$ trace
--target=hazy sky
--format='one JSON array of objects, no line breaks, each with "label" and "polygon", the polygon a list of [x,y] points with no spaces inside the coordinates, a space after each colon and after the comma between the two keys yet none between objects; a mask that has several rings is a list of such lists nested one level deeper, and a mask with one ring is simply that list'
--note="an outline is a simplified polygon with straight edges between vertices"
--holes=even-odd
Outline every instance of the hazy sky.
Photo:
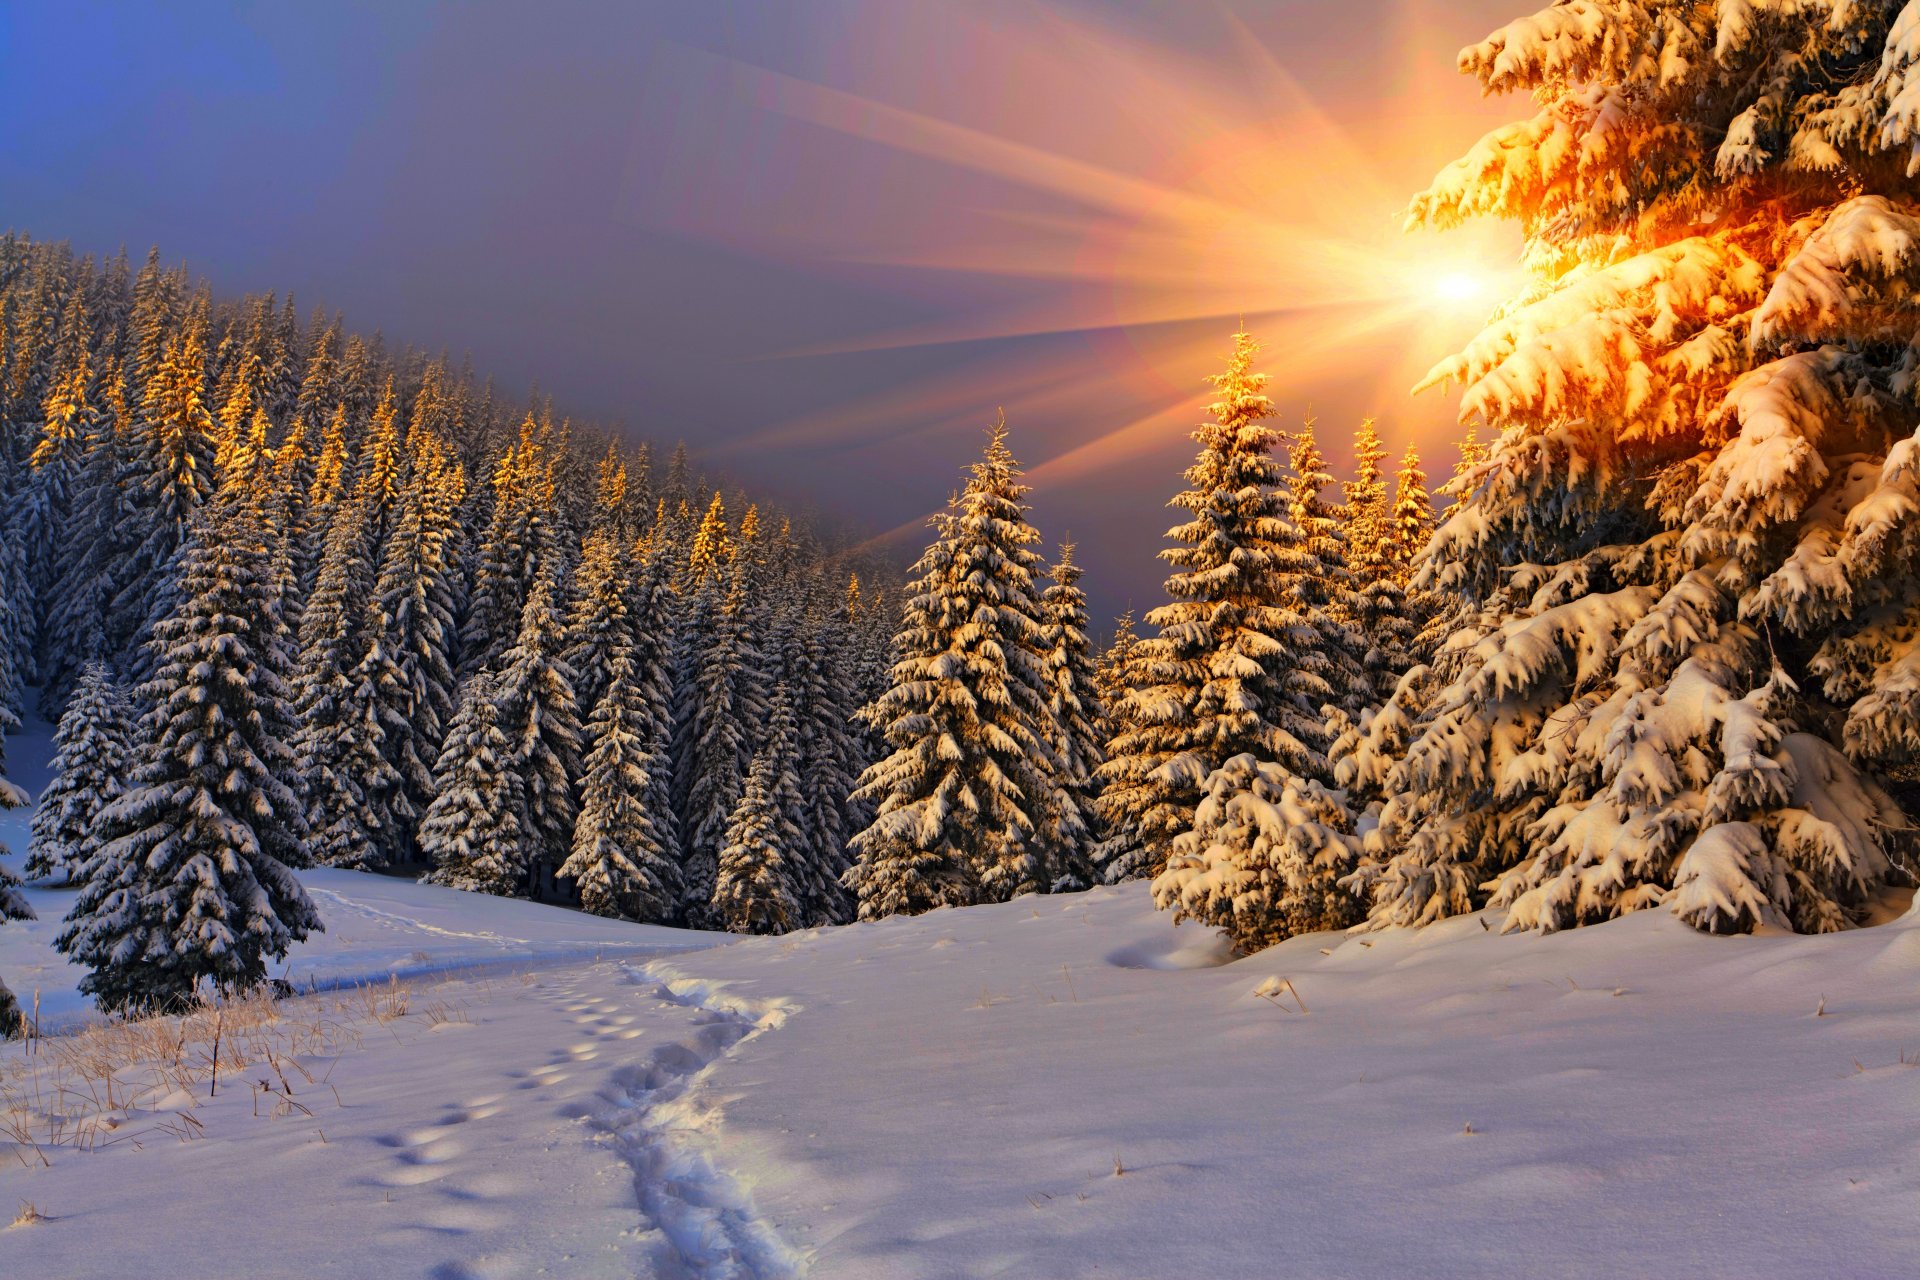
[{"label": "hazy sky", "polygon": [[1164,504],[1192,450],[1186,435],[1241,313],[1261,339],[1287,421],[1313,411],[1336,460],[1357,417],[1376,413],[1391,444],[1418,439],[1439,482],[1451,458],[1451,396],[1407,397],[1412,381],[1472,329],[1476,306],[1435,305],[1433,281],[1512,256],[1506,238],[1400,235],[1393,217],[1406,197],[1493,122],[1523,113],[1526,103],[1488,103],[1452,68],[1455,49],[1531,6],[1488,0],[1295,0],[1032,5],[835,0],[777,3],[641,0],[595,4],[101,6],[65,0],[0,7],[0,222],[92,252],[159,247],[226,295],[274,288],[345,312],[351,328],[461,354],[517,392],[536,380],[562,410],[691,447],[745,483],[838,513],[917,548],[916,520],[941,503],[1000,405],[1035,479],[1035,518],[1049,539],[1072,533],[1101,614],[1156,600]]}]

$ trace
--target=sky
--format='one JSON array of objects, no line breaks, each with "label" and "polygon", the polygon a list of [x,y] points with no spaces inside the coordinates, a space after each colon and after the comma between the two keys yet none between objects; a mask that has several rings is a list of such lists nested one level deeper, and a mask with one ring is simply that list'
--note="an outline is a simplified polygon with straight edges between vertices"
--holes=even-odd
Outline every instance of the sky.
[{"label": "sky", "polygon": [[1170,497],[1239,322],[1260,338],[1283,428],[1312,415],[1337,466],[1360,417],[1377,416],[1390,449],[1418,444],[1436,484],[1452,464],[1454,397],[1408,394],[1423,372],[1473,333],[1510,277],[1518,239],[1509,228],[1403,234],[1398,212],[1444,163],[1527,103],[1484,99],[1454,68],[1455,50],[1532,7],[1509,0],[1094,0],[1017,5],[991,0],[625,0],[617,3],[108,6],[64,0],[0,6],[0,223],[95,254],[156,245],[224,296],[271,289],[345,312],[349,328],[471,359],[515,393],[537,385],[563,412],[690,449],[749,489],[834,516],[908,557],[1003,409],[1043,535],[1076,542],[1097,617],[1156,604]]}]

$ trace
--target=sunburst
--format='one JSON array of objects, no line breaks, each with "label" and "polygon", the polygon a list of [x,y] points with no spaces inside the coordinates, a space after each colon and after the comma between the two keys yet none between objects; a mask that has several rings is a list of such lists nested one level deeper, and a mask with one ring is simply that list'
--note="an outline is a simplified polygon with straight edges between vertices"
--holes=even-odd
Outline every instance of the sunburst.
[{"label": "sunburst", "polygon": [[[929,300],[957,287],[967,302],[921,323],[773,352],[792,359],[975,342],[930,384],[908,382],[868,401],[770,426],[734,447],[839,450],[879,447],[903,434],[976,425],[1003,404],[1021,437],[1036,487],[1077,483],[1150,454],[1178,453],[1232,329],[1244,319],[1265,346],[1277,393],[1296,414],[1310,397],[1394,418],[1421,372],[1475,330],[1519,278],[1513,237],[1500,229],[1406,235],[1398,218],[1409,190],[1483,128],[1489,116],[1451,69],[1431,16],[1410,5],[1393,22],[1403,44],[1381,80],[1401,86],[1372,119],[1347,128],[1332,118],[1276,54],[1231,19],[1235,62],[1200,61],[1107,28],[1054,15],[1020,21],[978,16],[974,7],[910,6],[926,28],[885,33],[891,42],[937,41],[968,83],[993,89],[968,97],[947,84],[892,82],[850,90],[731,60],[721,63],[740,96],[809,130],[823,130],[866,148],[867,173],[887,173],[891,154],[906,177],[863,198],[788,203],[720,218],[704,209],[697,231],[748,249],[832,265]],[[1073,420],[1070,392],[1097,384],[1106,389],[1105,421]],[[1399,434],[1433,436],[1452,415],[1432,401]],[[1009,338],[1048,339],[1044,366]]]}]

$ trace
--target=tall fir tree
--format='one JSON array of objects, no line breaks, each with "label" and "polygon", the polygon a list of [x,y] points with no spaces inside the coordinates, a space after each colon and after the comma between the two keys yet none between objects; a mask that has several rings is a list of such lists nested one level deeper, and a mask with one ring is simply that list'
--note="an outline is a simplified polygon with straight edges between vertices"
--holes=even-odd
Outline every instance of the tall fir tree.
[{"label": "tall fir tree", "polygon": [[287,779],[293,771],[289,693],[269,658],[280,635],[258,495],[235,476],[198,520],[180,558],[173,610],[154,625],[149,642],[151,676],[139,693],[146,707],[128,788],[100,813],[101,847],[76,876],[82,888],[56,945],[89,972],[80,987],[106,1009],[149,1010],[181,1007],[207,991],[244,991],[264,981],[267,962],[324,925],[290,867],[305,862],[306,821]]},{"label": "tall fir tree", "polygon": [[1434,543],[1423,584],[1468,601],[1475,611],[1435,664],[1438,686],[1382,707],[1342,771],[1358,800],[1381,805],[1359,875],[1377,927],[1420,923],[1489,905],[1504,909],[1507,928],[1564,929],[1659,905],[1701,930],[1732,933],[1769,925],[1819,932],[1855,926],[1897,872],[1893,858],[1910,822],[1884,785],[1920,753],[1913,636],[1920,609],[1914,486],[1920,466],[1908,344],[1920,229],[1910,155],[1919,132],[1914,10],[1893,4],[1680,6],[1633,0],[1596,9],[1555,5],[1463,50],[1458,64],[1491,92],[1524,91],[1531,119],[1494,130],[1412,202],[1410,222],[1444,227],[1478,215],[1516,219],[1535,277],[1524,298],[1427,379],[1462,383],[1461,416],[1499,434]]},{"label": "tall fir tree", "polygon": [[427,880],[465,890],[511,896],[521,892],[527,880],[528,860],[515,805],[510,743],[500,728],[494,678],[484,672],[467,680],[434,772],[434,796],[419,828],[420,851],[434,867]]},{"label": "tall fir tree", "polygon": [[54,735],[53,777],[38,799],[31,821],[32,837],[24,870],[30,878],[71,878],[90,861],[100,846],[99,814],[124,788],[132,748],[133,708],[129,698],[104,664],[92,663],[85,668]]},{"label": "tall fir tree", "polygon": [[719,580],[710,578],[696,591],[706,604],[696,615],[706,618],[704,631],[693,636],[676,716],[681,748],[676,758],[676,786],[685,798],[681,808],[683,840],[683,903],[688,923],[708,924],[720,850],[725,842],[728,823],[741,795],[752,756],[752,731],[766,713],[758,663],[760,649],[751,630],[748,561],[738,559],[726,568],[724,591]]},{"label": "tall fir tree", "polygon": [[934,523],[936,540],[917,564],[890,687],[862,714],[883,728],[891,752],[864,771],[856,796],[875,804],[875,818],[851,843],[858,860],[847,876],[863,920],[1050,888],[1036,836],[1044,829],[1053,794],[1040,609],[1033,583],[1038,535],[1027,520],[1021,471],[1010,450],[1004,417],[994,423],[982,460],[972,466],[965,492]]},{"label": "tall fir tree", "polygon": [[636,671],[631,654],[623,649],[612,656],[607,683],[588,723],[589,752],[585,759],[581,808],[569,857],[559,874],[573,882],[585,911],[599,915],[652,923],[669,923],[681,902],[680,872],[668,794],[668,726],[663,698],[646,674]]},{"label": "tall fir tree", "polygon": [[1174,544],[1161,554],[1175,569],[1165,586],[1172,601],[1147,615],[1158,634],[1138,643],[1141,682],[1129,690],[1120,732],[1101,771],[1103,815],[1113,827],[1133,832],[1140,859],[1124,867],[1128,875],[1158,874],[1172,840],[1191,826],[1207,776],[1227,760],[1246,752],[1303,773],[1322,766],[1310,744],[1320,722],[1314,710],[1332,695],[1322,675],[1294,666],[1293,644],[1311,636],[1314,618],[1309,601],[1282,598],[1282,575],[1302,576],[1306,567],[1304,537],[1288,515],[1264,375],[1253,368],[1258,345],[1242,330],[1225,371],[1211,379],[1218,391],[1211,418],[1194,432],[1200,455],[1184,475],[1190,486],[1171,501],[1191,517],[1168,533]]},{"label": "tall fir tree", "polygon": [[1074,561],[1074,543],[1062,544],[1058,561],[1049,572],[1050,582],[1041,594],[1048,721],[1054,758],[1052,770],[1053,800],[1040,842],[1054,889],[1082,889],[1092,882],[1098,784],[1096,774],[1105,757],[1097,722],[1104,718],[1087,631],[1088,614],[1085,593],[1078,584],[1083,572]]},{"label": "tall fir tree", "polygon": [[502,656],[497,685],[500,731],[506,737],[513,803],[526,863],[520,893],[534,895],[544,888],[570,855],[577,810],[573,787],[580,775],[580,724],[571,673],[560,655],[564,635],[553,568],[537,570],[514,645]]},{"label": "tall fir tree", "polygon": [[711,915],[720,926],[735,933],[780,934],[801,926],[805,838],[799,821],[803,807],[796,768],[794,724],[789,703],[783,692],[774,698],[764,743],[755,754],[738,803],[730,816],[719,856]]}]

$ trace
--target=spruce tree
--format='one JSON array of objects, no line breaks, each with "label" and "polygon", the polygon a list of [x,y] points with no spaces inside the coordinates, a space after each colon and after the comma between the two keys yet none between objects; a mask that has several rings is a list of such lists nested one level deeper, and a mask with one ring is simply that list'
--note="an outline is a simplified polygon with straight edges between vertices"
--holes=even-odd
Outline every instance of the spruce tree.
[{"label": "spruce tree", "polygon": [[434,865],[426,880],[460,889],[510,896],[521,892],[528,877],[528,859],[515,809],[510,743],[499,728],[494,678],[483,673],[467,681],[434,772],[434,796],[419,829],[420,852]]},{"label": "spruce tree", "polygon": [[573,788],[580,775],[580,726],[571,673],[560,656],[563,631],[556,601],[555,573],[550,569],[538,572],[522,612],[521,626],[514,645],[503,656],[496,689],[499,728],[508,743],[507,767],[512,781],[513,809],[526,861],[520,893],[534,895],[565,862],[570,852],[577,811]]},{"label": "spruce tree", "polygon": [[1352,621],[1363,647],[1359,706],[1373,706],[1386,699],[1408,664],[1414,629],[1407,610],[1401,576],[1400,539],[1382,468],[1386,454],[1372,419],[1365,419],[1357,431],[1354,444],[1356,479],[1344,483],[1345,501],[1341,514],[1346,536],[1347,564],[1353,580],[1356,613]]},{"label": "spruce tree", "polygon": [[322,864],[365,868],[382,862],[377,843],[384,822],[372,805],[365,786],[367,762],[381,758],[380,724],[367,707],[368,690],[355,677],[366,650],[366,603],[369,586],[361,503],[356,499],[335,507],[313,590],[304,613],[296,682],[298,729],[294,744],[301,793],[311,834],[312,857]]},{"label": "spruce tree", "polygon": [[[116,567],[117,592],[110,613],[122,621],[127,640],[136,643],[148,625],[176,605],[169,595],[173,556],[185,541],[213,487],[216,426],[206,401],[207,303],[198,299],[145,386],[131,449],[133,476],[125,529],[118,539],[130,552]],[[136,650],[134,668],[144,674],[144,661],[152,651],[142,644]]]},{"label": "spruce tree", "polygon": [[1414,565],[1432,535],[1435,522],[1434,512],[1417,450],[1410,444],[1404,453],[1396,478],[1390,528],[1396,574],[1403,584],[1411,579]]},{"label": "spruce tree", "polygon": [[725,571],[724,598],[717,579],[708,579],[699,591],[704,607],[694,614],[706,618],[704,633],[693,636],[676,713],[681,748],[677,761],[677,787],[683,787],[683,904],[689,924],[708,924],[719,855],[751,761],[753,729],[765,715],[757,640],[751,633],[748,562],[736,559]]},{"label": "spruce tree", "polygon": [[[1348,559],[1349,537],[1340,512],[1326,502],[1324,494],[1333,481],[1317,443],[1314,420],[1310,418],[1289,438],[1288,515],[1302,535],[1304,556],[1282,577],[1281,597],[1298,599],[1310,607],[1311,633],[1296,634],[1292,647],[1296,666],[1309,670],[1328,686],[1332,703],[1353,715],[1373,701],[1364,670],[1366,647],[1359,625],[1364,611]],[[1331,744],[1318,725],[1306,729],[1318,752]]]},{"label": "spruce tree", "polygon": [[[21,889],[21,880],[8,868],[0,864],[0,925],[10,919],[24,920],[37,918]],[[4,981],[0,981],[0,1041],[20,1035],[24,1017],[15,996]]]},{"label": "spruce tree", "polygon": [[1038,534],[1026,520],[1025,492],[1002,417],[992,428],[983,458],[971,468],[965,493],[933,523],[938,537],[918,563],[889,688],[862,713],[883,728],[891,753],[865,770],[855,795],[876,805],[875,818],[850,842],[859,860],[847,875],[863,920],[980,900],[995,901],[1051,886],[1037,840],[1052,805],[1052,770],[1039,604],[1033,586]]},{"label": "spruce tree", "polygon": [[1316,623],[1310,602],[1280,594],[1283,574],[1299,580],[1306,566],[1303,536],[1288,514],[1270,418],[1275,411],[1264,392],[1267,377],[1252,368],[1258,344],[1243,330],[1225,372],[1211,378],[1219,393],[1210,420],[1194,431],[1201,452],[1185,474],[1190,487],[1171,501],[1192,517],[1168,533],[1174,544],[1161,554],[1175,569],[1165,586],[1173,601],[1152,611],[1146,619],[1159,633],[1138,643],[1141,680],[1129,690],[1121,731],[1101,769],[1103,814],[1113,828],[1130,831],[1144,858],[1126,868],[1134,874],[1158,874],[1170,841],[1191,826],[1208,775],[1223,762],[1245,752],[1302,773],[1324,767],[1310,744],[1320,724],[1316,711],[1333,693],[1319,674],[1295,666],[1294,646],[1312,640]]},{"label": "spruce tree", "polygon": [[1083,573],[1073,559],[1075,547],[1071,542],[1062,545],[1058,562],[1050,569],[1050,582],[1041,595],[1048,719],[1054,758],[1052,770],[1053,798],[1041,845],[1055,889],[1083,889],[1091,883],[1095,817],[1098,794],[1096,772],[1104,761],[1103,741],[1096,724],[1104,718],[1087,631],[1086,595],[1077,584]]},{"label": "spruce tree", "polygon": [[[368,648],[362,664],[372,682],[373,714],[382,730],[383,755],[399,779],[401,804],[393,806],[395,831],[406,826],[402,813],[422,813],[432,798],[432,762],[437,759],[455,695],[454,655],[459,507],[465,492],[464,476],[440,437],[429,427],[417,426],[406,441],[408,461],[372,595],[372,606],[367,620]],[[394,852],[406,852],[410,843],[403,833]]]},{"label": "spruce tree", "polygon": [[69,880],[92,859],[99,846],[99,814],[123,789],[130,760],[133,707],[123,690],[102,663],[87,664],[56,730],[52,780],[40,796],[31,823],[32,837],[24,870],[29,878],[61,877]]},{"label": "spruce tree", "polygon": [[1920,610],[1914,487],[1920,466],[1908,344],[1920,222],[1911,158],[1919,72],[1911,10],[1891,4],[1682,6],[1627,0],[1598,11],[1558,5],[1463,50],[1459,65],[1491,91],[1527,93],[1532,119],[1494,131],[1412,203],[1412,222],[1444,226],[1484,214],[1517,220],[1536,276],[1524,299],[1428,378],[1462,383],[1461,417],[1499,435],[1432,547],[1423,584],[1474,606],[1434,690],[1384,706],[1351,759],[1353,789],[1382,806],[1360,875],[1377,926],[1419,923],[1489,905],[1505,909],[1508,928],[1562,929],[1661,904],[1698,929],[1731,933],[1769,924],[1819,932],[1860,924],[1879,890],[1896,879],[1895,842],[1910,822],[1883,785],[1920,752],[1912,638]]},{"label": "spruce tree", "polygon": [[804,836],[798,820],[803,807],[795,765],[794,725],[786,696],[774,699],[764,744],[755,755],[739,802],[730,818],[718,863],[711,915],[724,928],[735,933],[780,934],[801,926],[801,888]]},{"label": "spruce tree", "polygon": [[668,807],[668,729],[663,702],[645,675],[636,672],[631,655],[622,649],[613,655],[607,684],[590,718],[580,814],[574,831],[572,852],[559,874],[573,881],[585,910],[593,914],[652,923],[667,923],[680,905],[680,877],[671,811]]},{"label": "spruce tree", "polygon": [[[7,867],[0,863],[0,925],[9,919],[33,919],[37,917],[21,891],[21,880]],[[0,1040],[19,1034],[22,1020],[17,1001],[4,981],[0,981]],[[28,803],[28,795],[20,788],[0,775],[0,809],[18,808]],[[14,728],[14,724],[0,718],[0,730]],[[0,737],[0,751],[4,751],[4,740]],[[9,852],[0,845],[0,855]]]},{"label": "spruce tree", "polygon": [[609,526],[593,530],[586,539],[576,577],[576,596],[568,623],[564,657],[572,673],[581,706],[596,707],[611,681],[614,660],[628,653],[633,644],[628,595],[628,570],[618,532]]},{"label": "spruce tree", "polygon": [[258,495],[232,476],[217,503],[201,514],[179,560],[173,610],[154,625],[148,645],[151,676],[139,692],[146,707],[127,789],[100,813],[100,848],[76,875],[82,889],[56,945],[90,972],[80,986],[106,1009],[149,1010],[181,1007],[205,991],[244,991],[265,980],[267,960],[282,957],[290,945],[324,926],[289,866],[304,862],[305,821],[287,780],[293,766],[287,689],[268,659],[279,632]]}]

